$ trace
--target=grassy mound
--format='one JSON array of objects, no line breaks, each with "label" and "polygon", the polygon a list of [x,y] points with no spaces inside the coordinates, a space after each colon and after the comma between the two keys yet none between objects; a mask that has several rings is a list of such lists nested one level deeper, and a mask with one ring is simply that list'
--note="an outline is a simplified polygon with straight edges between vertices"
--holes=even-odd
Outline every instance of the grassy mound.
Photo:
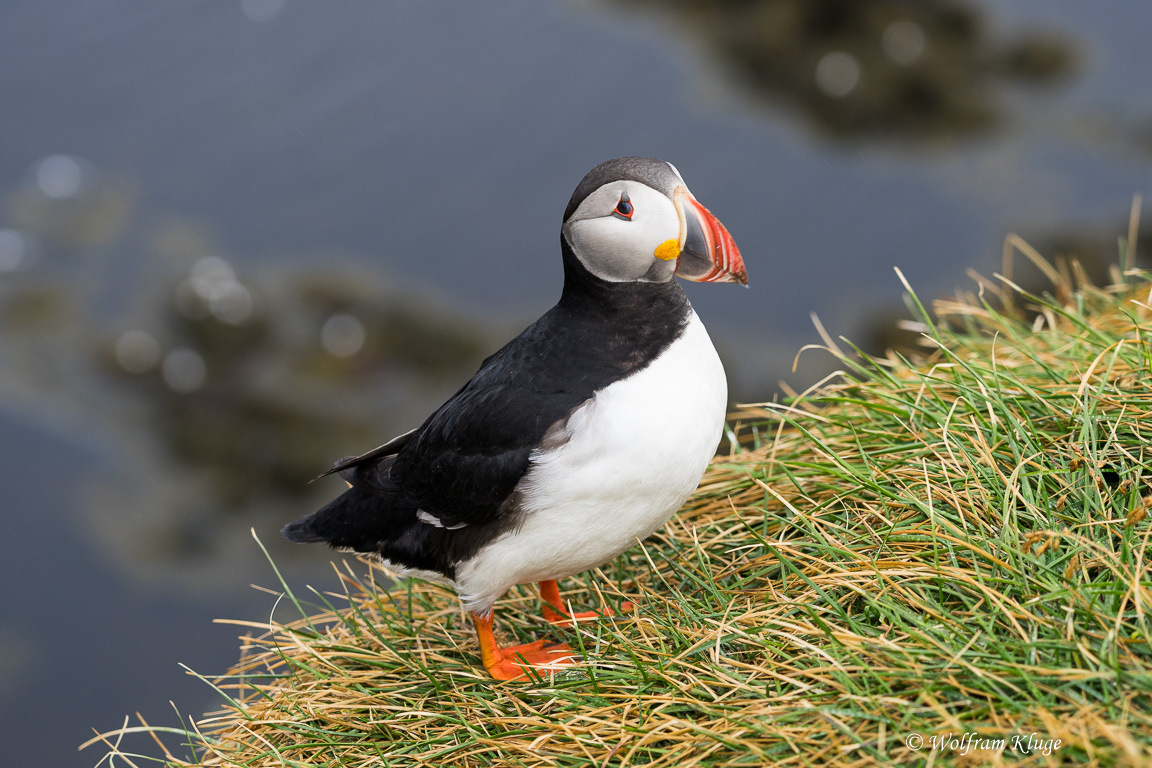
[{"label": "grassy mound", "polygon": [[[1078,284],[1053,272],[1057,289],[1045,299],[1006,289],[995,309],[975,297],[937,306],[934,321],[920,310],[926,336],[935,347],[923,360],[841,358],[849,373],[788,403],[743,413],[742,450],[716,460],[691,502],[663,530],[604,569],[561,583],[574,606],[637,602],[639,611],[565,631],[548,628],[529,589],[514,590],[496,609],[505,643],[550,634],[584,650],[584,665],[528,682],[494,683],[483,673],[471,625],[449,592],[424,583],[405,583],[387,591],[349,572],[337,594],[312,594],[313,606],[288,594],[301,619],[252,629],[241,664],[214,683],[230,698],[228,706],[188,727],[185,757],[164,751],[172,765],[281,766],[708,766],[931,764],[1152,764],[1152,584],[1148,562],[1152,419],[1152,282],[1138,274],[1106,290]],[[106,746],[132,731],[161,731],[143,726],[104,736]],[[110,745],[109,761],[140,759]]]}]

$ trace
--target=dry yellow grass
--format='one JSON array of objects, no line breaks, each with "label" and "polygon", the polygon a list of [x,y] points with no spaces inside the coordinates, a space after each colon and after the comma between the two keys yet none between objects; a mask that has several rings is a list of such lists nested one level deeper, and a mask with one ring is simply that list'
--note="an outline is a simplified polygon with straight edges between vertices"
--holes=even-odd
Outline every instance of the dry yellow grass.
[{"label": "dry yellow grass", "polygon": [[[637,602],[639,611],[555,634],[585,651],[582,667],[529,682],[493,683],[479,666],[473,630],[450,592],[420,582],[382,590],[364,576],[343,572],[329,607],[297,604],[299,620],[250,626],[240,665],[214,682],[235,702],[189,727],[193,749],[153,746],[169,765],[252,766],[867,766],[893,763],[964,765],[1152,765],[1151,581],[1148,567],[1149,443],[1152,409],[1150,281],[1141,274],[1104,290],[1078,283],[1070,267],[1047,300],[1013,293],[1004,285],[1000,312],[971,296],[937,306],[937,320],[925,326],[936,348],[923,359],[865,362],[845,354],[848,375],[784,405],[750,408],[740,414],[743,451],[716,459],[694,497],[666,528],[610,565],[561,585],[576,606]],[[506,641],[544,633],[534,593],[520,588],[497,606]],[[106,746],[151,729],[141,726],[102,736]],[[110,746],[105,759],[136,764],[126,747]],[[1025,749],[1032,734],[1051,749]]]}]

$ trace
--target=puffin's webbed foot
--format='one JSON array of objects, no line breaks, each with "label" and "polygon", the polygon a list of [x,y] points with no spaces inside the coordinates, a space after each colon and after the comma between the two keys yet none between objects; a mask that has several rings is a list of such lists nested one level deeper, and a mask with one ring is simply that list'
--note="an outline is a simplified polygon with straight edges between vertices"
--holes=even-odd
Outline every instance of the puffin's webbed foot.
[{"label": "puffin's webbed foot", "polygon": [[566,644],[549,642],[544,640],[502,648],[498,647],[493,632],[493,614],[485,616],[475,613],[471,613],[480,643],[482,662],[493,678],[500,680],[512,680],[527,676],[526,668],[553,668],[574,663],[580,656]]}]

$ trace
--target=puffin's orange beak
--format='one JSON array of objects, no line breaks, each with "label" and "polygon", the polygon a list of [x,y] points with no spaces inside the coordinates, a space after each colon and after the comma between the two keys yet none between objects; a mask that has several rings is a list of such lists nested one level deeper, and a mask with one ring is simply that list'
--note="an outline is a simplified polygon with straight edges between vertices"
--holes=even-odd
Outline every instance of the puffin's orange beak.
[{"label": "puffin's orange beak", "polygon": [[747,284],[746,270],[739,250],[731,236],[722,223],[694,198],[687,188],[681,185],[674,192],[674,199],[680,218],[681,227],[680,240],[680,253],[675,274],[688,280],[700,282],[733,282]]}]

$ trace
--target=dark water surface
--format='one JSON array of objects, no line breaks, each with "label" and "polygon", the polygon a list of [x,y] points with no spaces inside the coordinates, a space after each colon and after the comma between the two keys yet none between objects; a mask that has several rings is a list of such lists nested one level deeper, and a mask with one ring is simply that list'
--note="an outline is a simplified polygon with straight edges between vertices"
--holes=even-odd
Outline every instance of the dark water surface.
[{"label": "dark water surface", "polygon": [[1016,230],[1043,248],[1112,260],[1134,192],[1147,192],[1152,160],[1152,7],[1145,2],[1020,1],[1015,3],[764,0],[758,3],[617,2],[357,3],[7,0],[0,8],[0,473],[7,530],[0,559],[6,597],[0,617],[0,725],[11,765],[94,764],[99,754],[74,752],[93,727],[107,730],[138,709],[152,724],[176,722],[167,701],[192,715],[217,706],[214,694],[178,667],[219,672],[237,658],[236,628],[211,624],[213,618],[265,619],[274,599],[247,586],[275,582],[248,530],[254,527],[293,585],[335,586],[325,551],[280,544],[276,530],[335,492],[336,484],[305,484],[332,461],[411,427],[461,383],[485,356],[552,304],[559,291],[558,227],[570,191],[589,168],[607,157],[641,153],[674,161],[698,197],[729,227],[745,256],[752,288],[691,285],[687,290],[723,353],[739,400],[769,399],[782,377],[801,387],[829,368],[813,355],[792,375],[795,350],[817,340],[808,315],[868,346],[901,307],[897,265],[925,299],[968,285],[965,270],[997,271],[1004,234]]}]

